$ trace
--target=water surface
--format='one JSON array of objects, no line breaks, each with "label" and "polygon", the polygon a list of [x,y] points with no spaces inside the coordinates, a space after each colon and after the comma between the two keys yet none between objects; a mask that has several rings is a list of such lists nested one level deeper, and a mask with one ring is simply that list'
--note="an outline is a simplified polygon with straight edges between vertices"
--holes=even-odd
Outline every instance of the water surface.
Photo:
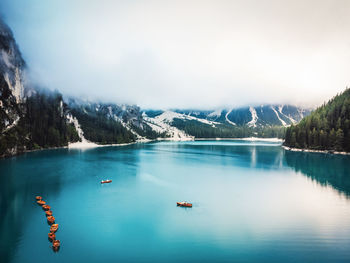
[{"label": "water surface", "polygon": [[[193,142],[168,142],[141,144],[122,147],[104,147],[82,151],[64,149],[36,152],[0,161],[0,262],[195,262],[350,262],[350,158],[345,156],[292,152],[286,152],[276,143],[232,141],[197,141]],[[48,227],[43,211],[34,201],[35,195],[42,195],[52,209],[60,228],[56,235],[63,245],[58,253],[53,253],[47,239]],[[175,202],[184,200],[193,202],[193,209],[179,208]],[[112,184],[101,185],[100,180],[109,178],[113,180]]]}]

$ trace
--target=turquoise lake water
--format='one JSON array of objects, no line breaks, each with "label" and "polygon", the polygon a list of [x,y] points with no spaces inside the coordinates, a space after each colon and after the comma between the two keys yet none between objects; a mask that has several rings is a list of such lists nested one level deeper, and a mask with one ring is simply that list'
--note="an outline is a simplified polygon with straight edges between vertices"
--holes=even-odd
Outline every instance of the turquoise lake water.
[{"label": "turquoise lake water", "polygon": [[[31,153],[0,161],[0,259],[1,263],[18,262],[169,262],[350,262],[350,156],[344,156],[309,153],[287,152],[276,143],[231,141],[198,141],[194,142],[164,142],[141,144],[119,147],[104,147],[86,150],[50,150]],[[61,240],[61,248],[58,253],[54,253],[47,238],[49,228],[43,210],[34,202],[35,195],[41,195],[51,207],[59,227],[56,237]],[[176,201],[192,201],[193,208],[176,207]],[[110,184],[101,185],[100,181],[108,178],[114,181]]]}]

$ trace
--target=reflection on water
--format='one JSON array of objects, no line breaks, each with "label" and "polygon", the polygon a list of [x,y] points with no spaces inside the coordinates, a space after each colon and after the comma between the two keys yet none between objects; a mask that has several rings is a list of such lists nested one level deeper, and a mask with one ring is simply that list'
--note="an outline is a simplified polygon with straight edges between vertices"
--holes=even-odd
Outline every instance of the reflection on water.
[{"label": "reflection on water", "polygon": [[350,156],[336,155],[327,154],[309,153],[295,152],[285,151],[285,158],[287,165],[293,168],[296,172],[300,172],[308,177],[324,186],[330,186],[349,197],[350,197]]},{"label": "reflection on water", "polygon": [[[2,262],[54,262],[216,262],[346,262],[350,259],[350,201],[334,193],[333,189],[350,196],[350,157],[284,151],[278,144],[257,142],[211,141],[194,142],[169,142],[142,144],[123,147],[104,147],[82,151],[65,149],[32,153],[0,161],[0,258]],[[35,195],[42,195],[51,207],[60,226],[58,234],[63,246],[56,255],[47,246],[47,225],[41,209],[35,204]],[[176,201],[193,201],[193,209],[183,209],[176,207]],[[101,185],[100,181],[107,178],[112,179],[113,184]],[[314,184],[308,178],[318,182]]]}]

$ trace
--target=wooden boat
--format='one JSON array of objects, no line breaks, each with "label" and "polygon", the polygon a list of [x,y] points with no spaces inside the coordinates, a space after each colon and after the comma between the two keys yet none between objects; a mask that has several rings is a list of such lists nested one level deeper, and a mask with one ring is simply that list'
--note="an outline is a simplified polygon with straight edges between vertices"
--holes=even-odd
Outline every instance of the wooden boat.
[{"label": "wooden boat", "polygon": [[44,205],[42,206],[43,210],[47,211],[51,209],[52,208],[48,205]]},{"label": "wooden boat", "polygon": [[42,198],[41,196],[36,196],[36,200],[38,201],[43,199]]},{"label": "wooden boat", "polygon": [[55,233],[50,232],[49,234],[48,232],[48,238],[52,243],[56,238]]},{"label": "wooden boat", "polygon": [[192,207],[192,203],[184,202],[177,202],[177,206],[186,207]]},{"label": "wooden boat", "polygon": [[60,241],[58,240],[54,240],[53,243],[53,249],[54,251],[58,251],[60,247]]},{"label": "wooden boat", "polygon": [[42,200],[38,200],[37,203],[38,204],[41,206],[45,205],[46,203],[46,202]]},{"label": "wooden boat", "polygon": [[57,232],[58,228],[59,227],[55,227],[54,225],[55,224],[51,225],[50,230],[50,232],[54,233]]},{"label": "wooden boat", "polygon": [[107,179],[109,180],[103,180],[102,179],[101,184],[110,183],[113,181],[111,180]]},{"label": "wooden boat", "polygon": [[52,216],[48,216],[47,219],[48,223],[51,224],[55,223],[55,217]]},{"label": "wooden boat", "polygon": [[52,224],[52,227],[54,227],[58,229],[58,224]]},{"label": "wooden boat", "polygon": [[45,211],[45,213],[47,217],[52,216],[52,214],[53,214],[51,210],[47,210],[49,211]]}]

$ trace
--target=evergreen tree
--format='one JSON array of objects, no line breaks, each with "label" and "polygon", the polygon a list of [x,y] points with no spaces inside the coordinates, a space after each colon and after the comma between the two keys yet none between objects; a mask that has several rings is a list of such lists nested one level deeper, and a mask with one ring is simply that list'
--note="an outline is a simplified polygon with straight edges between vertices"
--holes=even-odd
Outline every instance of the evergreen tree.
[{"label": "evergreen tree", "polygon": [[313,149],[330,150],[345,151],[350,152],[350,89],[346,89],[343,93],[336,96],[327,103],[324,104],[313,112],[307,117],[306,117],[297,125],[287,128],[284,145],[292,147],[297,147]]}]

